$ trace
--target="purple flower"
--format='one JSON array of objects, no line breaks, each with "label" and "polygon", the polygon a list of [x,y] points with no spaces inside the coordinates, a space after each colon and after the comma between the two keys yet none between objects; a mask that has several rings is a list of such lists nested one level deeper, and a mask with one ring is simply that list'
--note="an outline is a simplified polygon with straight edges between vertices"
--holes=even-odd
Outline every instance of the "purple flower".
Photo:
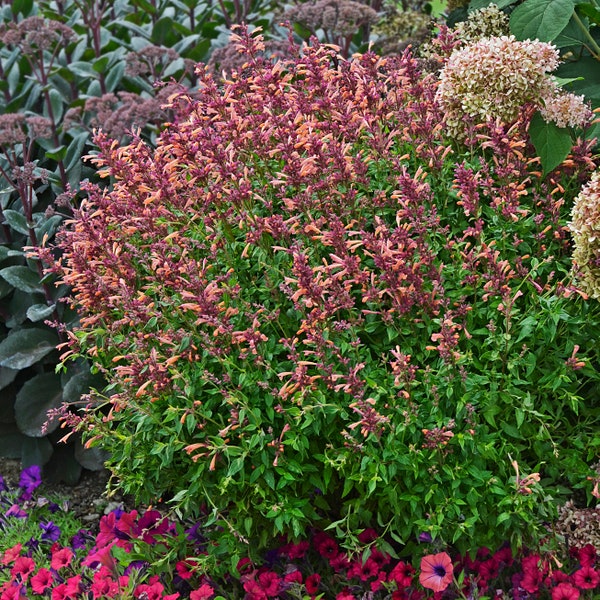
[{"label": "purple flower", "polygon": [[20,477],[19,486],[24,492],[22,495],[25,499],[29,499],[31,497],[32,493],[41,483],[41,468],[37,465],[33,465],[23,470]]},{"label": "purple flower", "polygon": [[429,543],[432,542],[432,537],[430,533],[426,532],[423,532],[418,535],[419,542],[425,543]]},{"label": "purple flower", "polygon": [[72,549],[75,550],[83,548],[87,548],[86,547],[88,543],[94,540],[93,535],[89,531],[81,529],[73,536],[71,543]]},{"label": "purple flower", "polygon": [[47,522],[40,522],[40,528],[43,532],[41,538],[42,541],[50,542],[54,542],[58,540],[60,536],[61,532],[59,527],[55,525],[51,520]]},{"label": "purple flower", "polygon": [[8,487],[3,477],[0,474],[0,492],[3,492],[8,490]]}]

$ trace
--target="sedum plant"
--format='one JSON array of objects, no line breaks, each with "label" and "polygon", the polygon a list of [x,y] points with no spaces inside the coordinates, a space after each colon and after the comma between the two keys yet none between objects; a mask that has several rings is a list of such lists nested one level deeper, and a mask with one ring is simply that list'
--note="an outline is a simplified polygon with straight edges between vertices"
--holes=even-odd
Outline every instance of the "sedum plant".
[{"label": "sedum plant", "polygon": [[111,453],[107,464],[120,488],[143,502],[162,502],[183,517],[207,512],[207,555],[198,558],[218,570],[262,549],[280,533],[298,540],[309,527],[326,528],[352,550],[360,547],[359,534],[368,526],[380,531],[383,548],[419,553],[420,536],[467,550],[508,538],[516,545],[542,537],[558,502],[577,489],[587,490],[597,451],[598,345],[600,310],[572,281],[570,244],[566,223],[574,197],[596,167],[588,142],[579,140],[568,160],[544,176],[527,134],[531,109],[524,105],[513,123],[480,123],[460,146],[445,132],[436,75],[423,73],[408,49],[402,56],[381,58],[371,52],[346,62],[329,46],[304,47],[294,58],[272,62],[262,58],[263,40],[242,29],[238,39],[247,63],[220,84],[201,66],[197,96],[173,98],[174,119],[151,148],[139,137],[123,148],[100,132],[95,165],[114,182],[110,189],[87,183],[85,200],[60,238],[61,257],[55,263],[50,248],[39,254],[73,292],[72,303],[82,316],[63,363],[88,358],[110,384],[93,392],[77,423],[88,443]]}]

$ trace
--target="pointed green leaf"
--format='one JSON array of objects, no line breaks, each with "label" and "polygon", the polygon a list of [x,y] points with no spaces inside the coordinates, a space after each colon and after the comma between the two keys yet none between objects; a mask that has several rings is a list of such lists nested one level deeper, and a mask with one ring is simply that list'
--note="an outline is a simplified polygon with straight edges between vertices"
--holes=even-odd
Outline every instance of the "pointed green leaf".
[{"label": "pointed green leaf", "polygon": [[12,286],[22,291],[29,293],[42,292],[39,276],[26,266],[15,265],[1,269],[0,270],[0,276]]},{"label": "pointed green leaf", "polygon": [[529,133],[532,142],[541,161],[544,173],[547,173],[558,166],[568,155],[572,147],[572,140],[568,131],[544,120],[538,112],[533,117],[530,124]]},{"label": "pointed green leaf", "polygon": [[516,7],[510,16],[510,30],[518,40],[535,39],[547,42],[554,40],[567,25],[574,11],[575,5],[574,0],[526,0],[522,4]]},{"label": "pointed green leaf", "polygon": [[[62,403],[62,389],[60,378],[57,374],[51,372],[36,375],[25,383],[17,395],[15,403],[15,419],[21,432],[32,437],[42,437],[55,430],[59,425],[58,417],[49,418],[47,414],[48,410],[59,408]],[[46,429],[43,427],[47,423]]]},{"label": "pointed green leaf", "polygon": [[37,362],[54,350],[58,342],[56,334],[48,329],[39,329],[22,329],[12,332],[0,344],[0,366],[8,367],[14,369],[20,370],[29,367]]}]

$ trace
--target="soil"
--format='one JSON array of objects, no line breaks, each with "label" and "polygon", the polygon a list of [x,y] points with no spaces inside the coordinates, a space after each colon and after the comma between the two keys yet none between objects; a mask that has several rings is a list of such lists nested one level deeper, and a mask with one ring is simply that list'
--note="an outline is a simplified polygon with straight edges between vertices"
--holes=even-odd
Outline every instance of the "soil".
[{"label": "soil", "polygon": [[[109,498],[107,497],[106,490],[109,474],[108,470],[92,471],[85,469],[78,483],[74,485],[68,485],[64,483],[47,483],[43,482],[37,492],[37,496],[50,496],[57,495],[68,501],[69,508],[77,518],[83,521],[85,525],[91,528],[97,525],[101,516],[120,506],[127,510],[134,508],[131,499],[117,493]],[[11,488],[18,485],[22,468],[20,461],[0,457],[0,474]]]}]

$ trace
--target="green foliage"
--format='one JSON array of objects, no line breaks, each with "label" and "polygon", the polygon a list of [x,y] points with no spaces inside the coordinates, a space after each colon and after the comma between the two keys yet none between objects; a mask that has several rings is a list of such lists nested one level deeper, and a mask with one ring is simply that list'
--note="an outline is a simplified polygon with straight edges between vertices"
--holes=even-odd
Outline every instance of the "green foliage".
[{"label": "green foliage", "polygon": [[234,566],[241,555],[266,547],[278,534],[298,539],[313,525],[333,531],[350,548],[358,548],[357,534],[373,526],[406,552],[417,551],[418,533],[429,532],[437,541],[468,549],[508,538],[515,546],[539,538],[560,499],[589,484],[596,448],[600,306],[584,299],[573,285],[566,225],[572,200],[593,164],[588,147],[578,146],[571,161],[543,176],[527,138],[528,117],[509,127],[480,128],[478,138],[459,147],[445,135],[435,95],[436,78],[421,74],[410,54],[385,64],[370,54],[346,63],[324,46],[304,49],[303,56],[273,65],[259,57],[261,42],[242,32],[247,68],[220,87],[204,73],[198,98],[173,104],[188,107],[158,139],[155,151],[138,139],[120,150],[100,135],[97,162],[115,181],[109,193],[92,186],[71,231],[62,233],[63,260],[55,266],[65,283],[71,283],[82,318],[70,358],[90,357],[98,370],[111,373],[109,387],[95,395],[111,409],[108,417],[89,410],[81,426],[92,443],[110,451],[109,465],[123,490],[148,503],[160,498],[181,515],[197,515],[202,508],[213,543],[205,560]]}]

